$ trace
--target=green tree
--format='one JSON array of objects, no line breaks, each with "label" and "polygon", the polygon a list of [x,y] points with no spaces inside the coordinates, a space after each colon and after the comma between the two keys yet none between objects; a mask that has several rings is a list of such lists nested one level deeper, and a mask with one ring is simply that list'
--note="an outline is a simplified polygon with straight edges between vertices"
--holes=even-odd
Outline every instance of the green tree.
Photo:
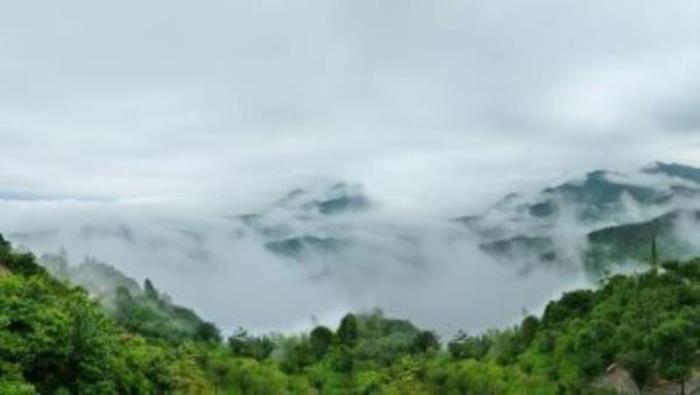
[{"label": "green tree", "polygon": [[454,359],[480,359],[486,356],[490,349],[492,344],[492,338],[486,335],[480,336],[470,336],[466,333],[462,331],[459,331],[452,341],[449,342],[447,347],[449,352]]},{"label": "green tree", "polygon": [[359,336],[358,323],[357,317],[353,314],[346,314],[342,319],[340,323],[339,327],[337,331],[337,336],[340,343],[346,346],[351,347],[355,346],[357,342]]},{"label": "green tree", "polygon": [[659,361],[660,369],[663,376],[670,380],[678,382],[681,386],[681,395],[685,395],[685,383],[689,377],[695,361],[695,345],[692,340],[693,339],[690,324],[686,320],[680,319],[663,323],[660,327],[653,331],[650,337],[651,346]]},{"label": "green tree", "polygon": [[155,287],[150,279],[146,278],[144,281],[144,293],[146,297],[152,300],[157,301],[159,300],[159,293]]},{"label": "green tree", "polygon": [[17,367],[22,377],[42,393],[53,393],[60,389],[73,393],[98,393],[102,394],[133,393],[135,388],[154,388],[147,373],[139,368],[131,353],[135,349],[124,334],[96,303],[90,300],[83,290],[69,288],[40,276],[23,277],[14,275],[0,278],[0,364],[7,363]]},{"label": "green tree", "polygon": [[655,234],[653,237],[652,235],[651,252],[651,266],[655,268],[658,266],[658,258],[657,243],[657,239]]},{"label": "green tree", "polygon": [[214,323],[206,322],[201,322],[198,326],[195,336],[196,340],[205,342],[214,343],[221,343],[221,334],[219,330]]},{"label": "green tree", "polygon": [[430,331],[420,331],[415,337],[411,346],[411,351],[414,353],[427,353],[431,351],[436,351],[440,349],[440,344],[438,336],[434,332]]},{"label": "green tree", "polygon": [[539,328],[539,321],[536,316],[528,315],[522,322],[520,328],[520,334],[524,347],[529,346],[534,339],[536,335]]},{"label": "green tree", "polygon": [[315,357],[311,348],[310,343],[306,337],[304,337],[287,339],[282,346],[282,358],[280,366],[284,372],[291,374],[297,374],[302,372],[306,368],[315,362]]},{"label": "green tree", "polygon": [[341,373],[349,373],[353,371],[355,364],[355,359],[352,352],[352,349],[344,345],[339,345],[337,348],[336,346],[330,356],[331,364],[334,370],[335,371]]},{"label": "green tree", "polygon": [[251,358],[261,361],[267,359],[274,350],[275,346],[271,339],[265,336],[259,337],[249,335],[247,331],[240,327],[228,340],[228,346],[232,353],[237,356]]},{"label": "green tree", "polygon": [[317,359],[322,359],[332,345],[334,340],[334,335],[332,331],[328,328],[324,326],[318,326],[312,330],[310,334],[309,339],[312,351]]},{"label": "green tree", "polygon": [[447,370],[447,377],[444,378],[441,388],[435,393],[475,395],[498,395],[507,393],[506,373],[504,369],[492,363],[486,363],[473,360],[466,360],[451,365]]}]

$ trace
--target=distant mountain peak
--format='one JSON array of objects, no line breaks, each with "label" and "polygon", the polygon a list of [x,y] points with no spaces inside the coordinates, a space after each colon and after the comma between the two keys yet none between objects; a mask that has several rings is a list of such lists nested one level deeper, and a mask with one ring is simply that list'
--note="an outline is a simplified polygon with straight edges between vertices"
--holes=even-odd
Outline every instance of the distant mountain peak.
[{"label": "distant mountain peak", "polygon": [[[344,182],[337,182],[329,186],[323,188],[313,189],[306,189],[298,188],[289,192],[281,199],[276,201],[269,209],[281,208],[286,210],[299,211],[305,215],[313,214],[330,215],[362,211],[370,207],[370,200],[365,194],[361,185]],[[255,215],[260,216],[260,214],[248,214],[247,216]]]},{"label": "distant mountain peak", "polygon": [[[466,215],[453,219],[474,232],[480,238],[482,250],[510,261],[516,256],[532,256],[536,265],[545,264],[559,258],[570,259],[571,254],[560,257],[559,250],[568,251],[573,240],[585,234],[575,254],[581,254],[583,247],[585,263],[615,260],[639,260],[644,257],[651,235],[657,234],[669,257],[677,258],[687,251],[700,251],[700,244],[688,243],[683,239],[688,232],[700,227],[700,219],[694,203],[700,195],[700,169],[676,163],[657,162],[635,172],[625,173],[606,170],[594,170],[577,179],[573,179],[544,189],[533,195],[528,196],[511,193],[479,215]],[[686,226],[685,232],[678,232],[678,226]]]},{"label": "distant mountain peak", "polygon": [[361,185],[347,182],[338,182],[319,188],[298,188],[287,193],[284,197],[258,212],[230,217],[242,225],[241,231],[252,230],[265,239],[265,247],[275,254],[298,259],[310,252],[333,253],[345,247],[349,242],[349,236],[343,232],[343,225],[337,225],[340,218],[368,210],[373,205]]},{"label": "distant mountain peak", "polygon": [[677,163],[654,162],[655,163],[643,169],[642,172],[649,174],[661,174],[672,177],[678,178],[700,184],[700,168],[690,166]]}]

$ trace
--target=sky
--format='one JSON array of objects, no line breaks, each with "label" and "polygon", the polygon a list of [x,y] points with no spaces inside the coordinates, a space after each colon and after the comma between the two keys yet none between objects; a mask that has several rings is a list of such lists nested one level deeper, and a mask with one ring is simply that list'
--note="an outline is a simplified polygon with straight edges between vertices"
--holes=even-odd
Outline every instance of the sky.
[{"label": "sky", "polygon": [[124,1],[112,4],[70,0],[49,4],[31,1],[0,2],[0,136],[3,145],[0,184],[6,191],[80,198],[175,198],[245,200],[309,179],[340,178],[363,182],[386,196],[411,196],[410,205],[429,198],[453,207],[449,198],[468,188],[485,194],[534,177],[545,179],[594,166],[634,166],[659,159],[699,163],[700,95],[700,3],[689,1],[452,1],[196,1]]},{"label": "sky", "polygon": [[135,208],[130,214],[155,211],[188,218],[244,211],[273,200],[296,186],[342,180],[360,184],[388,205],[412,213],[461,214],[510,191],[551,182],[596,168],[631,169],[658,160],[700,164],[700,2],[684,0],[563,1],[559,0],[505,1],[324,0],[194,1],[168,0],[103,2],[70,0],[53,2],[0,0],[0,198],[15,201],[4,223],[32,222],[37,212],[52,215],[51,224],[100,210],[100,203],[113,203],[107,211],[119,217],[122,207]]}]

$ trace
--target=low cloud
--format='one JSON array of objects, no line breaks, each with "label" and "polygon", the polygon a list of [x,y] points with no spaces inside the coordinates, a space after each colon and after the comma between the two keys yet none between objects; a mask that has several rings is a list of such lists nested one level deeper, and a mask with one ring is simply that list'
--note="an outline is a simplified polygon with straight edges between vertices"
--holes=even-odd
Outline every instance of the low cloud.
[{"label": "low cloud", "polygon": [[[502,266],[479,249],[477,241],[462,228],[440,219],[404,217],[380,210],[341,220],[333,227],[354,243],[338,254],[322,254],[312,251],[301,261],[286,259],[272,253],[264,247],[264,239],[249,230],[242,233],[234,222],[195,211],[178,210],[176,216],[161,210],[163,203],[6,202],[0,204],[1,226],[14,242],[39,254],[65,248],[75,264],[88,255],[109,263],[140,281],[147,277],[178,302],[193,307],[229,331],[240,325],[257,331],[284,330],[307,327],[315,318],[332,325],[343,312],[367,310],[378,307],[389,313],[411,318],[421,325],[434,328],[445,334],[453,333],[459,329],[478,330],[490,326],[507,324],[521,318],[524,310],[537,310],[543,301],[575,283],[582,284],[584,279],[572,280],[571,273],[541,270],[522,277],[516,269],[518,262]],[[314,232],[318,222],[295,227],[297,233]]]}]

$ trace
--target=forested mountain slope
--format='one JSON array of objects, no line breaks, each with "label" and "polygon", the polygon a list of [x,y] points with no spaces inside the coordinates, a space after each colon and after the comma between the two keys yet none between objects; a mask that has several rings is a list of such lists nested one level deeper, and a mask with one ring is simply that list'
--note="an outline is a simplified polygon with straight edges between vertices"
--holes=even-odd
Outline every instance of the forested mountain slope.
[{"label": "forested mountain slope", "polygon": [[[267,268],[281,266],[320,285],[347,284],[357,277],[363,282],[376,282],[379,289],[395,275],[422,276],[424,272],[438,271],[445,260],[460,262],[465,249],[478,249],[480,265],[511,267],[513,273],[529,273],[538,269],[584,269],[595,277],[620,265],[636,265],[648,262],[648,245],[655,236],[662,257],[666,259],[685,259],[700,255],[698,212],[700,208],[700,169],[680,164],[656,163],[641,169],[632,171],[594,170],[577,177],[568,176],[548,187],[520,185],[510,194],[478,210],[452,209],[443,211],[431,201],[425,202],[421,212],[403,211],[362,185],[339,182],[313,184],[243,207],[230,207],[188,212],[159,212],[158,208],[112,207],[108,204],[73,212],[46,211],[42,202],[8,202],[0,224],[9,231],[12,240],[33,251],[55,251],[64,245],[73,255],[90,255],[115,264],[126,273],[142,273],[143,266],[156,283],[184,289],[183,281],[165,279],[196,278],[205,281],[199,273],[218,270],[223,273],[238,270],[238,263],[252,255]],[[22,221],[20,214],[12,221],[2,221],[13,213],[16,205],[43,213],[33,222]],[[85,268],[81,282],[85,287],[93,274]],[[90,270],[101,272],[107,269],[89,265]],[[169,275],[183,270],[187,272],[186,276]],[[124,283],[133,294],[136,285]]]},{"label": "forested mountain slope", "polygon": [[[598,290],[575,290],[548,304],[542,317],[527,316],[518,327],[488,331],[482,334],[462,334],[442,345],[433,332],[421,330],[407,321],[386,318],[379,312],[345,316],[336,330],[320,326],[305,334],[256,336],[240,330],[222,342],[215,327],[208,325],[199,336],[158,337],[149,325],[132,325],[132,320],[163,322],[161,317],[143,314],[140,307],[119,312],[132,317],[121,317],[97,304],[87,292],[55,278],[38,265],[31,254],[16,252],[4,239],[0,239],[0,264],[7,270],[0,278],[0,393],[7,394],[117,394],[179,393],[184,394],[345,394],[546,394],[609,393],[597,386],[611,364],[630,373],[635,385],[646,391],[670,383],[683,383],[692,378],[700,336],[700,260],[667,263],[640,274],[605,278]],[[149,298],[154,305],[163,302],[147,288],[140,297]]]},{"label": "forested mountain slope", "polygon": [[624,173],[600,170],[590,172],[581,179],[573,179],[531,194],[512,193],[480,214],[457,217],[455,221],[473,231],[481,241],[481,249],[507,263],[517,262],[532,266],[570,265],[580,263],[588,270],[598,274],[619,264],[648,263],[648,248],[653,238],[657,239],[662,256],[668,259],[683,259],[700,254],[700,246],[695,235],[700,234],[700,220],[697,199],[700,195],[700,169],[679,164],[655,163],[636,172]]}]

